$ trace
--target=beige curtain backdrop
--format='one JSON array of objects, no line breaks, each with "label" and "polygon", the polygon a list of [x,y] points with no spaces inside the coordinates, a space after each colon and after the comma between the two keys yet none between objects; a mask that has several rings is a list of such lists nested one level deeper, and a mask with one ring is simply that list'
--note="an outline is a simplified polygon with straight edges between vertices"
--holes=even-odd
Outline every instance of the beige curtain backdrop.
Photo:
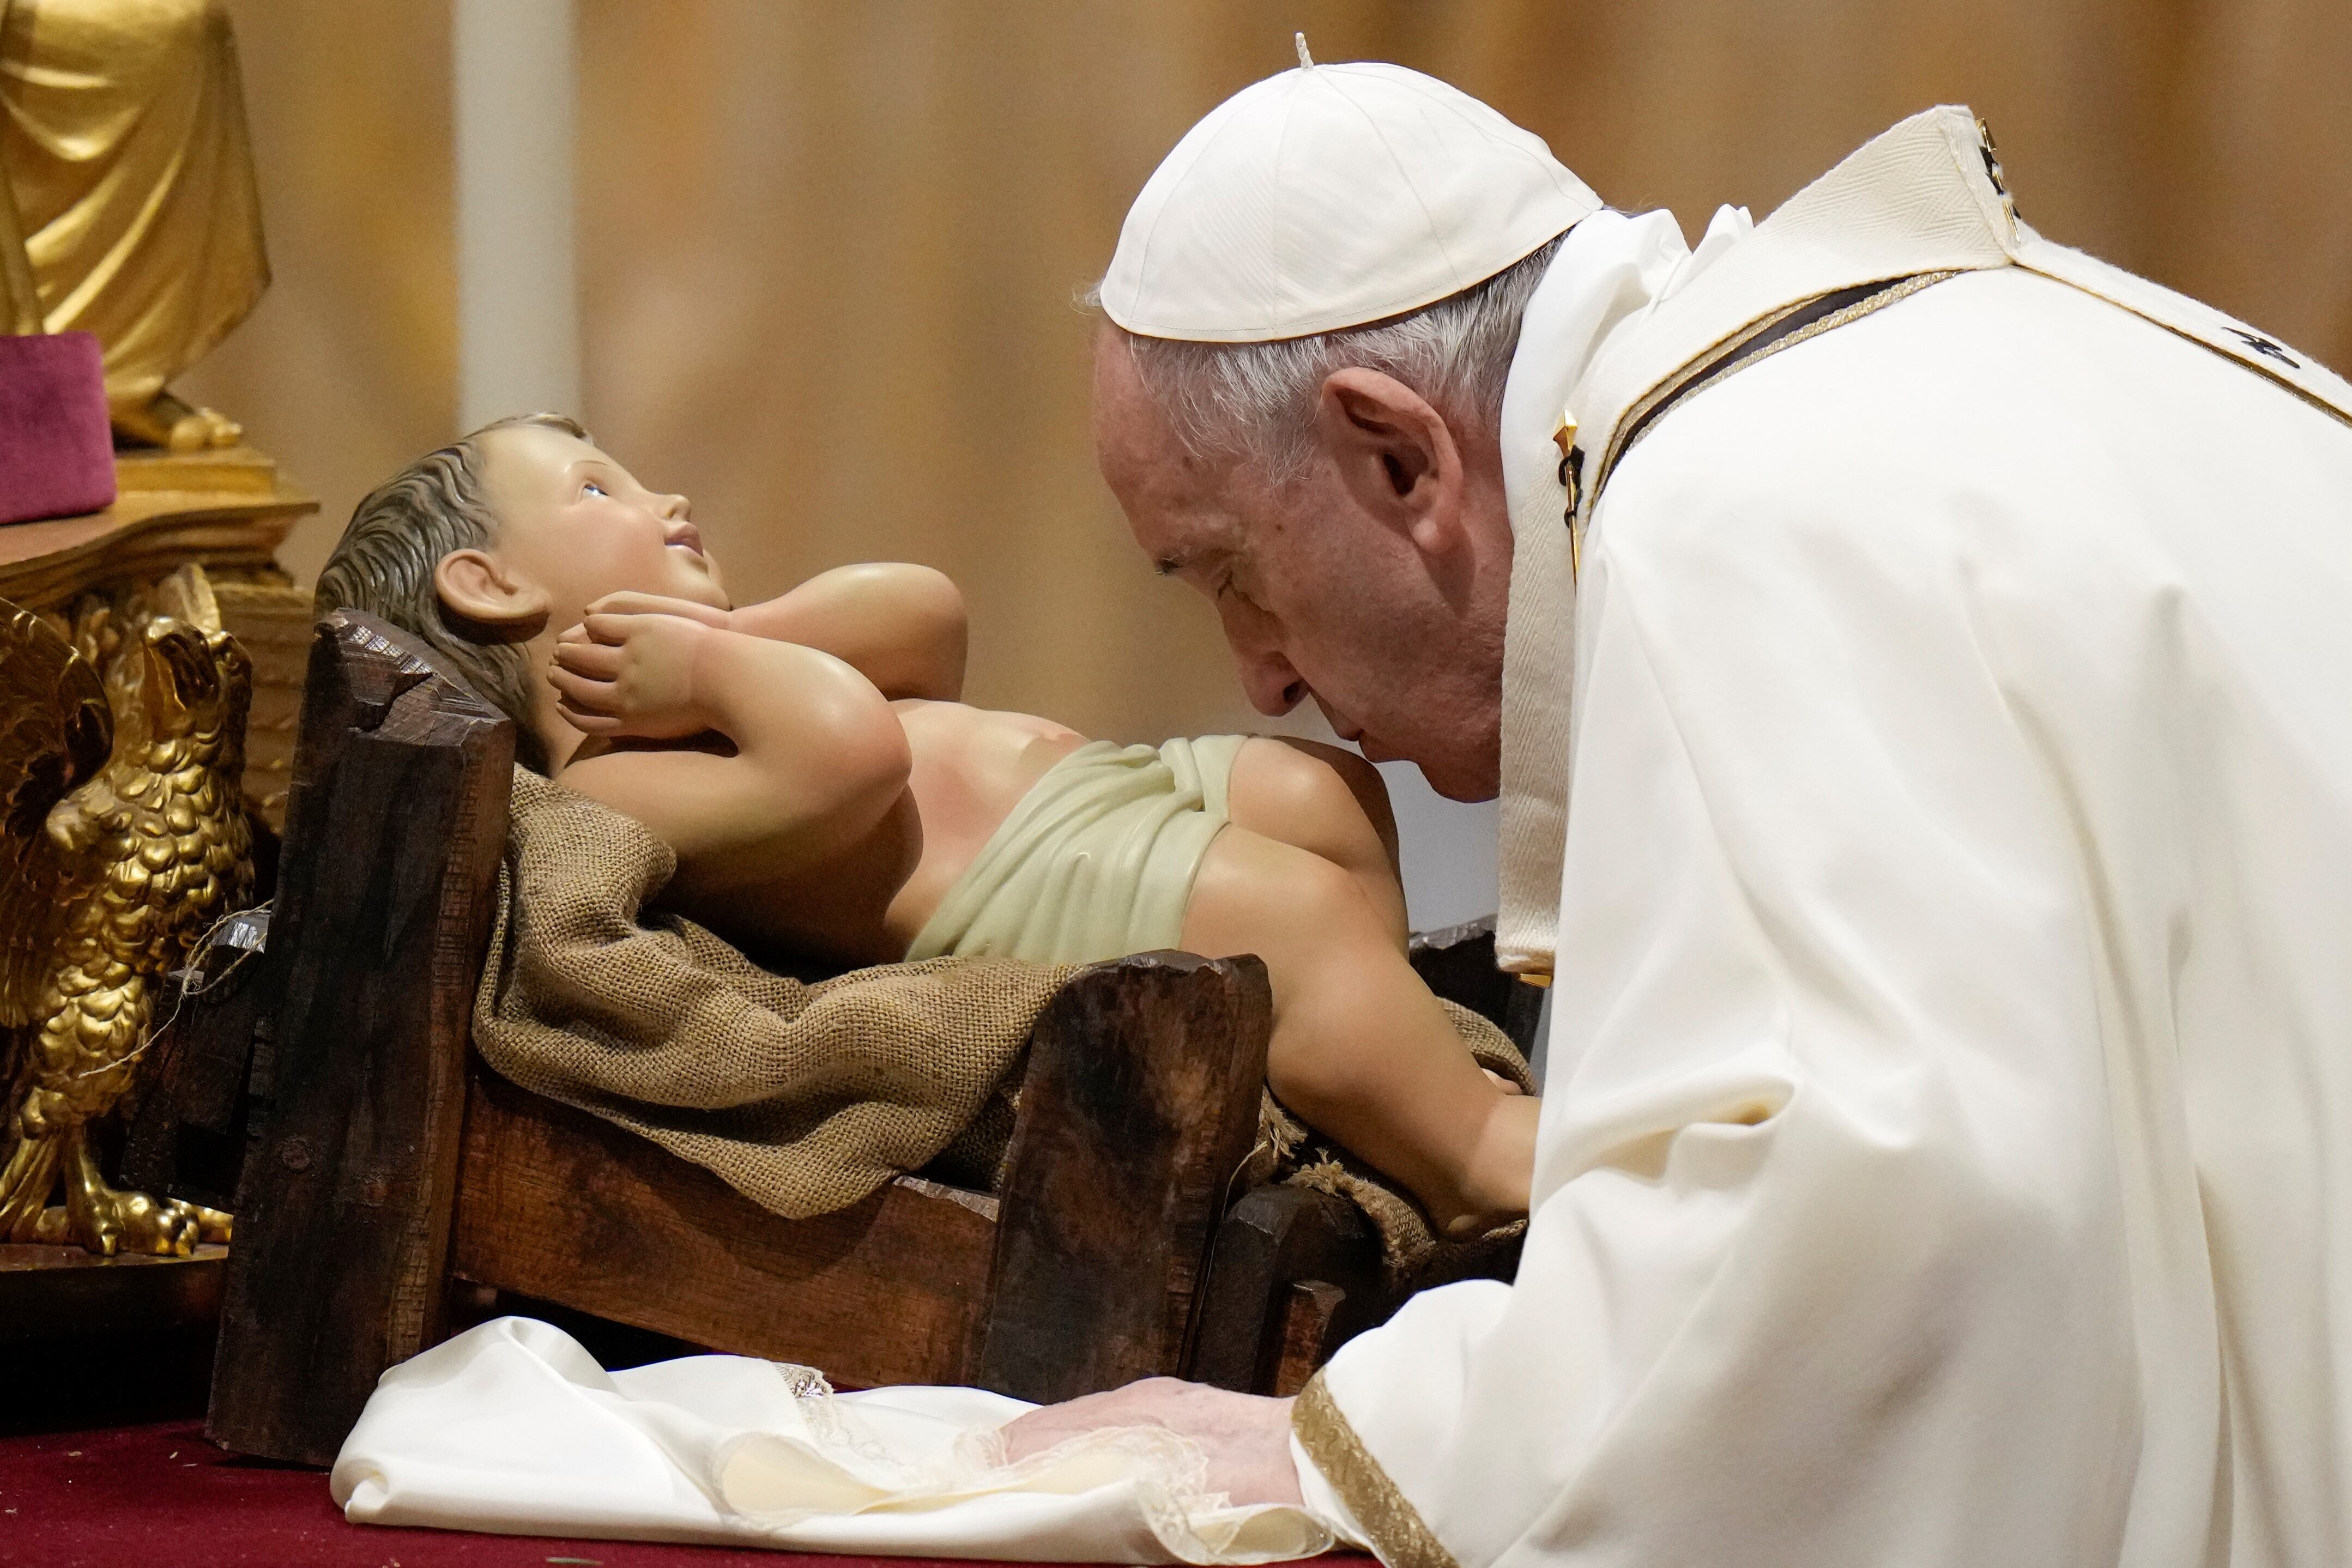
[{"label": "beige curtain backdrop", "polygon": [[253,315],[176,388],[245,422],[251,439],[322,501],[321,515],[299,525],[279,557],[305,582],[315,575],[361,495],[404,462],[447,440],[456,413],[456,289],[448,0],[405,0],[396,5],[320,4],[320,0],[219,0],[236,26],[274,281]]},{"label": "beige curtain backdrop", "polygon": [[[1100,735],[1142,738],[1246,722],[1206,607],[1147,572],[1094,471],[1086,423],[1090,321],[1071,301],[1106,263],[1128,200],[1182,129],[1236,87],[1289,65],[1294,28],[1326,59],[1388,57],[1443,75],[1535,130],[1616,205],[1672,207],[1694,235],[1719,202],[1766,210],[1875,131],[1931,102],[1969,101],[1992,123],[2023,213],[2045,232],[2209,298],[2345,369],[2352,364],[2352,6],[2340,0],[579,0],[579,235],[587,419],[644,478],[688,492],[740,594],[762,597],[833,563],[892,556],[936,563],[962,581],[976,611],[974,697],[1047,713]],[[312,0],[227,0],[241,33],[278,285],[255,319],[189,385],[236,413],[330,504],[333,522],[300,535],[289,559],[312,569],[365,484],[449,433],[454,373],[446,5],[319,5]]]}]

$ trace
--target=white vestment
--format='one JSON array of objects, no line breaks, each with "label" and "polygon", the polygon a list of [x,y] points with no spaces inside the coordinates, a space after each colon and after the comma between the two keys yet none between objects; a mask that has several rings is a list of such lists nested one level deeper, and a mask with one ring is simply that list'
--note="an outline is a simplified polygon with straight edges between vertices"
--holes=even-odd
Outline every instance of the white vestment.
[{"label": "white vestment", "polygon": [[696,1356],[607,1374],[562,1331],[531,1319],[504,1318],[478,1326],[387,1371],[337,1458],[331,1489],[352,1521],[519,1533],[706,1542],[813,1552],[1092,1563],[1248,1564],[1312,1554],[1330,1544],[1328,1531],[1295,1507],[1230,1507],[1209,1492],[1201,1450],[1160,1429],[1129,1429],[1085,1436],[1011,1466],[1000,1462],[996,1428],[1034,1406],[971,1387],[899,1387],[835,1396],[812,1371],[740,1356]]},{"label": "white vestment", "polygon": [[[1874,1565],[2352,1563],[2352,390],[2294,350],[2038,237],[2014,220],[1964,112],[1940,110],[1899,126],[1696,269],[1652,258],[1633,308],[1599,314],[1537,296],[1515,366],[1504,432],[1517,543],[1506,681],[1504,935],[1513,962],[1557,977],[1531,1221],[1517,1281],[1444,1287],[1342,1349],[1297,1409],[1311,1500],[1337,1496],[1391,1564]],[[1799,301],[1906,277],[1913,289],[1687,392],[1622,444],[1662,386]],[[1580,560],[1572,555],[1552,426],[1578,420]]]}]

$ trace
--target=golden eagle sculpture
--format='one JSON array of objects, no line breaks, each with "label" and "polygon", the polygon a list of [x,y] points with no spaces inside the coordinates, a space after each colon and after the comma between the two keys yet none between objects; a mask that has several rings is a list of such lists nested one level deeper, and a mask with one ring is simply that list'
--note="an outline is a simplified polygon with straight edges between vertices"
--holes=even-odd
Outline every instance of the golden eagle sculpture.
[{"label": "golden eagle sculpture", "polygon": [[213,1209],[110,1186],[101,1172],[92,1128],[132,1090],[171,975],[211,925],[245,904],[252,889],[251,831],[239,789],[252,671],[245,652],[223,631],[202,570],[186,566],[122,607],[89,602],[67,635],[44,616],[0,600],[0,1036],[6,1040],[5,1159],[0,1169],[0,1242],[77,1243],[93,1251],[188,1256],[199,1241],[227,1240],[229,1217]]}]

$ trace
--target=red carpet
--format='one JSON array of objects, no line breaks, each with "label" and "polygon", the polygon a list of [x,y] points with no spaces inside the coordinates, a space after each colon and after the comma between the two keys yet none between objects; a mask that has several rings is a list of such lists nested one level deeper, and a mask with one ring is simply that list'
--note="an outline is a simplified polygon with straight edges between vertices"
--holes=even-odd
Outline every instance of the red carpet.
[{"label": "red carpet", "polygon": [[[0,1564],[63,1568],[776,1568],[817,1563],[892,1568],[909,1560],[825,1557],[726,1548],[490,1535],[348,1524],[331,1502],[324,1472],[230,1457],[203,1439],[200,1421],[189,1419],[91,1431],[0,1437]],[[1370,1568],[1370,1560],[1351,1554],[1323,1559],[1336,1568]]]}]

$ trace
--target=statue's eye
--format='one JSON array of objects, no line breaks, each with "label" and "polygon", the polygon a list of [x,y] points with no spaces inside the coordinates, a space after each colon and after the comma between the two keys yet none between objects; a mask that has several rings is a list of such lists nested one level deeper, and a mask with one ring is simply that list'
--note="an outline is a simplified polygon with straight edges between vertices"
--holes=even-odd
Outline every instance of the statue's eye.
[{"label": "statue's eye", "polygon": [[609,493],[597,482],[592,480],[584,482],[583,488],[583,497],[588,496],[609,497]]}]

